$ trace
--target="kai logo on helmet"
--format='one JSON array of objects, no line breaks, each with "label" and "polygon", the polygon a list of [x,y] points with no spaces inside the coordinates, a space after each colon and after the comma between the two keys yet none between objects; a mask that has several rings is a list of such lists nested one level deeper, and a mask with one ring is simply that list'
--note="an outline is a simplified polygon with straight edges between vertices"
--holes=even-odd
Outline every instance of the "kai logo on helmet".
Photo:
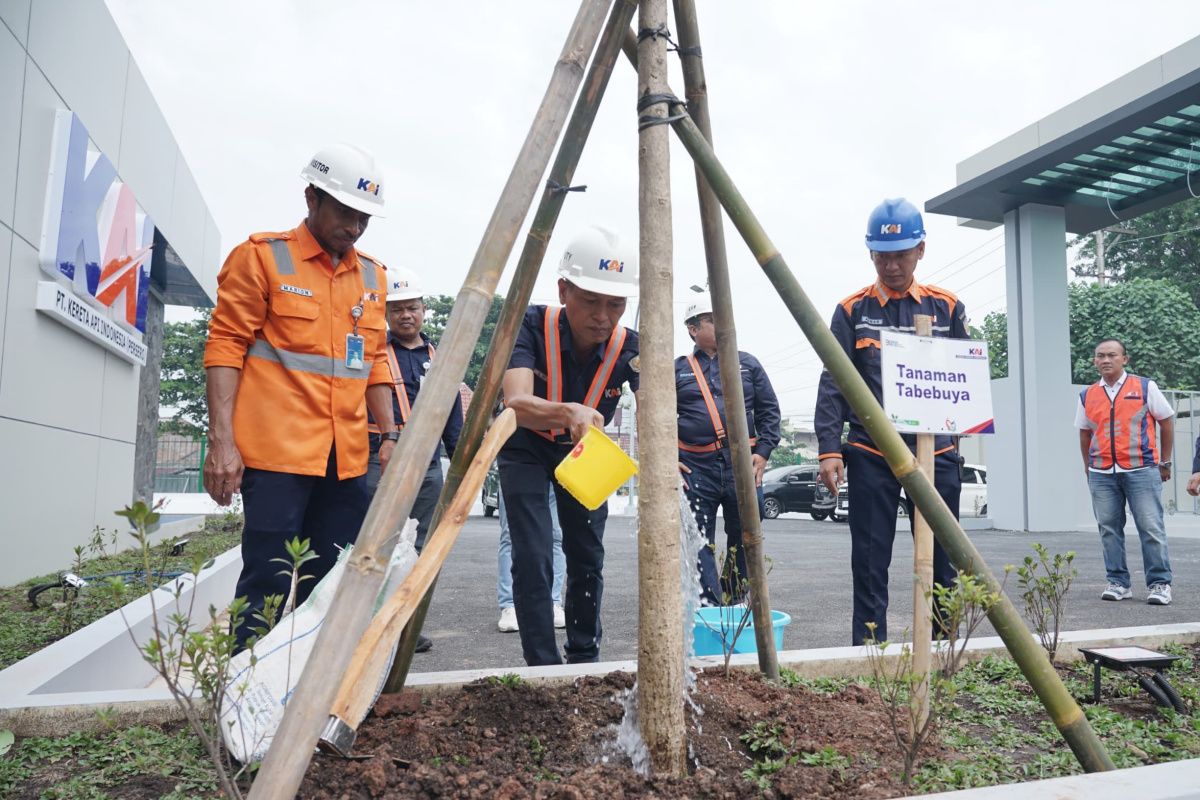
[{"label": "kai logo on helmet", "polygon": [[624,271],[624,262],[617,259],[608,259],[600,258],[598,269],[601,271],[607,271],[620,273]]},{"label": "kai logo on helmet", "polygon": [[361,191],[378,196],[381,189],[381,184],[376,183],[365,178],[359,178],[356,188]]},{"label": "kai logo on helmet", "polygon": [[880,226],[880,235],[899,235],[903,233],[903,226],[898,223],[885,223]]}]

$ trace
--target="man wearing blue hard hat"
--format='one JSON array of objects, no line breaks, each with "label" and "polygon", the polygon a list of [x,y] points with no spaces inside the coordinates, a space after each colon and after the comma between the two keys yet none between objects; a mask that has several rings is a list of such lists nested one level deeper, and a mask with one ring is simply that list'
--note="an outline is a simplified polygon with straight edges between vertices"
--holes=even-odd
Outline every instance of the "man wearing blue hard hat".
[{"label": "man wearing blue hard hat", "polygon": [[[827,370],[821,375],[813,423],[818,441],[821,480],[835,495],[844,479],[848,481],[852,551],[853,601],[852,644],[859,645],[873,637],[880,641],[887,639],[888,575],[902,487]],[[877,279],[840,302],[832,317],[831,330],[877,398],[882,402],[880,343],[882,330],[914,332],[916,314],[933,316],[933,336],[969,339],[964,306],[955,295],[939,287],[917,283],[913,275],[925,252],[925,231],[920,210],[903,198],[885,200],[870,213],[865,240]],[[960,457],[950,436],[935,437],[935,486],[957,518],[961,488]],[[934,582],[939,585],[951,585],[956,574],[944,550],[934,542]],[[849,422],[848,441],[842,442],[844,423]],[[905,435],[906,442],[915,450],[915,435]],[[912,504],[905,499],[912,520]],[[873,635],[867,623],[875,624]]]}]

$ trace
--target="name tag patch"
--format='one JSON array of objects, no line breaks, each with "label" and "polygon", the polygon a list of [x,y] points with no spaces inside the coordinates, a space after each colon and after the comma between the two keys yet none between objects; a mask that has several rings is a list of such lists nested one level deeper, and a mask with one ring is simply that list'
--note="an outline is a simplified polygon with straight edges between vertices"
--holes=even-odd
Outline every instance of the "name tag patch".
[{"label": "name tag patch", "polygon": [[312,297],[313,293],[311,290],[286,284],[280,284],[280,291],[306,297]]}]

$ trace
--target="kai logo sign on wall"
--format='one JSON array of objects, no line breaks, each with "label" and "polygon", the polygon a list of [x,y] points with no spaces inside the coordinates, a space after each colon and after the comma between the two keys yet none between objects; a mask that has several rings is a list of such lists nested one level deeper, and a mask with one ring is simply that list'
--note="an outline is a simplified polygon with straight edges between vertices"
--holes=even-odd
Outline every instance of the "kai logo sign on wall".
[{"label": "kai logo sign on wall", "polygon": [[[91,148],[86,128],[73,112],[61,110],[56,113],[39,257],[42,270],[54,278],[54,284],[72,296],[64,298],[39,288],[38,309],[81,332],[130,361],[144,364],[143,338],[148,300],[150,263],[155,223],[142,211],[129,187],[118,179],[116,169],[105,155]],[[77,307],[71,316],[61,314],[73,301],[87,308],[90,325],[80,326],[81,308]],[[57,301],[44,304],[43,299],[52,297]]]}]

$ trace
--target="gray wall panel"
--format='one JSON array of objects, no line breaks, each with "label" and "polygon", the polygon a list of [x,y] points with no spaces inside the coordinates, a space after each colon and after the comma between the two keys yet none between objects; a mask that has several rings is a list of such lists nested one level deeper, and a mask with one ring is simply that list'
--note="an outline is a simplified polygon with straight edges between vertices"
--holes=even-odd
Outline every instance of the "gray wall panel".
[{"label": "gray wall panel", "polygon": [[25,54],[23,49],[6,28],[0,25],[0,121],[0,168],[0,222],[11,226],[13,221],[20,126],[21,101],[24,87]]},{"label": "gray wall panel", "polygon": [[7,27],[11,29],[23,47],[26,46],[31,4],[31,0],[0,0],[0,18]]},{"label": "gray wall panel", "polygon": [[139,70],[131,63],[128,75],[120,155],[110,154],[122,180],[129,184],[142,208],[152,217],[159,228],[165,231],[171,230],[173,193],[178,150],[169,127]]},{"label": "gray wall panel", "polygon": [[13,223],[14,231],[33,245],[38,246],[43,217],[55,111],[66,107],[42,74],[31,62],[27,62],[21,120],[21,142],[17,175],[16,205]]},{"label": "gray wall panel", "polygon": [[40,0],[33,4],[28,49],[30,55],[65,101],[80,117],[98,147],[114,161],[119,152],[126,81],[130,58],[126,44],[102,0]]}]

